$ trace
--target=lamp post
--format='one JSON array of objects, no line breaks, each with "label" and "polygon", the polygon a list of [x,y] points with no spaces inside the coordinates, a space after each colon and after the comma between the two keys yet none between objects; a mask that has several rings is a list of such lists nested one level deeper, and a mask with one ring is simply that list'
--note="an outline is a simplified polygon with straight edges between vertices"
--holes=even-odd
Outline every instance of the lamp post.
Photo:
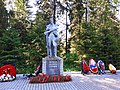
[{"label": "lamp post", "polygon": [[90,13],[89,2],[90,1],[86,0],[86,6],[85,13],[86,11],[85,16],[86,20],[85,18],[87,24],[88,23],[90,22]]},{"label": "lamp post", "polygon": [[67,53],[67,31],[68,27],[67,22],[67,6],[66,9],[66,55]]},{"label": "lamp post", "polygon": [[68,26],[67,21],[68,23],[67,17],[69,16],[67,15],[68,13],[67,14],[68,10],[69,5],[68,7],[68,2],[66,2],[66,55],[68,51],[67,43],[68,39],[67,38],[68,35],[67,34]]},{"label": "lamp post", "polygon": [[56,0],[54,0],[54,10],[53,15],[53,19],[54,25],[56,22],[56,18],[55,20],[56,16]]}]

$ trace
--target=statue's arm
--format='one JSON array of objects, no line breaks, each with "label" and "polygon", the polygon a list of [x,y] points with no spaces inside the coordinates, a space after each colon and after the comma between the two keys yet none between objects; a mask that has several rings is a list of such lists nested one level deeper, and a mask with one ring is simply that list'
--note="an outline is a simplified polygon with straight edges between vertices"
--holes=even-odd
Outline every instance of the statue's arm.
[{"label": "statue's arm", "polygon": [[54,30],[45,31],[44,33],[45,35],[57,29],[52,29]]},{"label": "statue's arm", "polygon": [[49,25],[48,25],[45,32],[44,33],[46,36],[49,32],[50,33],[57,30],[58,28],[57,29],[56,25],[51,25],[53,26]]},{"label": "statue's arm", "polygon": [[50,32],[47,31],[45,31],[44,34],[46,35]]}]

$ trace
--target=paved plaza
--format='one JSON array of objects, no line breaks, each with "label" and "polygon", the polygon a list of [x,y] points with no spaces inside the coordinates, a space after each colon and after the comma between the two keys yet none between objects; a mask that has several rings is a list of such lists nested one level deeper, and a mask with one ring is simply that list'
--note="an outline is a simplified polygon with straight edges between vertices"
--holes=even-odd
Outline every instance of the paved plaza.
[{"label": "paved plaza", "polygon": [[24,78],[22,74],[18,75],[17,76],[16,80],[15,80],[11,82],[0,82],[0,90],[120,90],[120,74],[118,71],[117,75],[108,73],[103,75],[97,75],[93,74],[85,75],[85,76],[83,75],[79,72],[66,72],[63,74],[67,74],[72,76],[72,81],[68,82],[54,83],[44,83],[34,84],[30,84],[28,79]]}]

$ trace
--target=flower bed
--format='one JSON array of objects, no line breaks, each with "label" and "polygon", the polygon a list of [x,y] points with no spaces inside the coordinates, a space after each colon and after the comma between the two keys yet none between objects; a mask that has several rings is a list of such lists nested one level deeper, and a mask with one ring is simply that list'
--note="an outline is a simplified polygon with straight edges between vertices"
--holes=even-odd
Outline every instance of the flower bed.
[{"label": "flower bed", "polygon": [[55,82],[65,82],[73,80],[72,79],[70,75],[62,76],[64,75],[51,75],[41,74],[43,75],[39,75],[35,77],[30,77],[30,83],[42,83]]}]

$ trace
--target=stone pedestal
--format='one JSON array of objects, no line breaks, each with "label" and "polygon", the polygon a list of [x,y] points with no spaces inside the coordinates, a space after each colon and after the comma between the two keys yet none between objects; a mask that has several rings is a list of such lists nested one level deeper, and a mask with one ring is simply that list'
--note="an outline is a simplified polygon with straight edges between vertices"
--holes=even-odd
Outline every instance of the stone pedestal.
[{"label": "stone pedestal", "polygon": [[49,75],[62,75],[63,73],[63,59],[59,57],[48,57],[48,56],[42,59],[42,73]]}]

